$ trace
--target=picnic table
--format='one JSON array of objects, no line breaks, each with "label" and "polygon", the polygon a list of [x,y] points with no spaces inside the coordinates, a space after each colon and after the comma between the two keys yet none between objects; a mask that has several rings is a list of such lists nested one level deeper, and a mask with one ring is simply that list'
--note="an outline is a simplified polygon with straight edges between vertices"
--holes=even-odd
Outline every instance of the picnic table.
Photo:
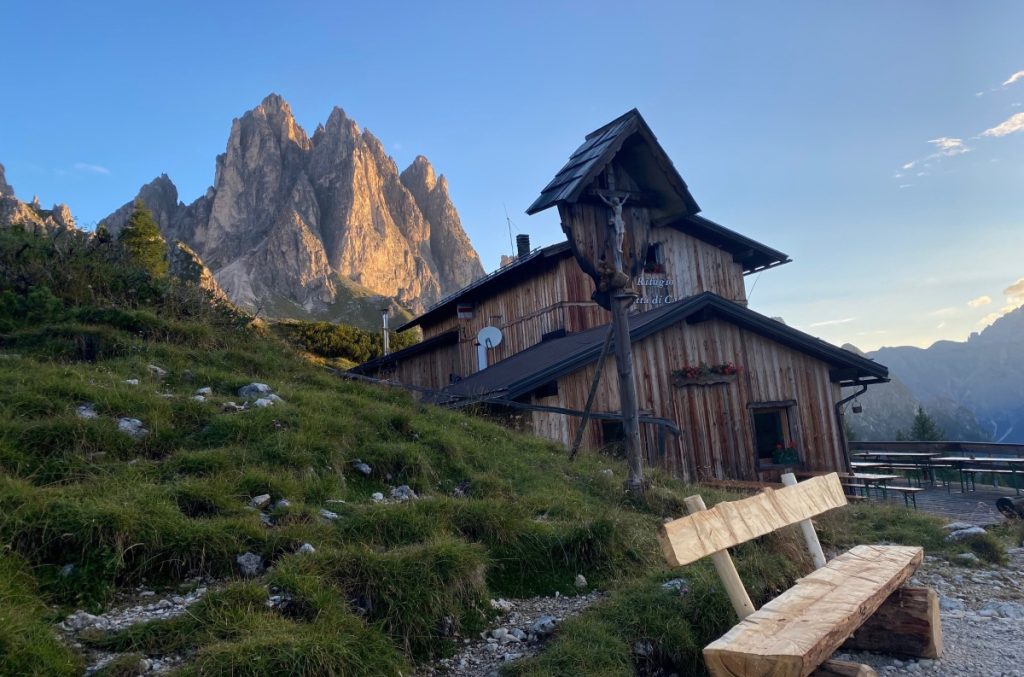
[{"label": "picnic table", "polygon": [[865,494],[869,492],[871,486],[875,486],[882,490],[883,499],[887,499],[888,493],[888,482],[895,480],[900,479],[899,475],[873,473],[867,473],[855,472],[848,474],[841,474],[840,477],[845,477],[853,480],[862,482],[865,486]]},{"label": "picnic table", "polygon": [[853,454],[853,455],[866,460],[883,462],[883,464],[904,463],[926,472],[930,484],[934,485],[935,479],[932,464],[937,460],[944,460],[941,453],[935,452],[908,452],[886,451],[861,451]]},{"label": "picnic table", "polygon": [[856,469],[857,468],[873,468],[882,467],[887,464],[881,462],[859,461],[852,461],[851,466]]},{"label": "picnic table", "polygon": [[[966,493],[964,478],[964,473],[969,472],[972,477],[979,472],[1005,472],[1009,470],[1017,496],[1021,493],[1020,483],[1018,476],[1024,462],[1024,458],[1016,457],[989,457],[967,456],[949,456],[938,459],[955,465],[959,473],[962,493]],[[968,465],[981,467],[967,468]],[[999,466],[1006,466],[1005,470]]]}]

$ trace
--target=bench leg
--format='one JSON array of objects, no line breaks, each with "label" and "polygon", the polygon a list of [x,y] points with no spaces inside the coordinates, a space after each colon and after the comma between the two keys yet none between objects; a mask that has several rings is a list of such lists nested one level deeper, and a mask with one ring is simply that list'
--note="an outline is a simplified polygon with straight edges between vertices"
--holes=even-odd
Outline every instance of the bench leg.
[{"label": "bench leg", "polygon": [[898,589],[882,605],[854,634],[842,647],[848,650],[861,650],[931,659],[942,657],[943,643],[937,593],[932,588],[908,586]]}]

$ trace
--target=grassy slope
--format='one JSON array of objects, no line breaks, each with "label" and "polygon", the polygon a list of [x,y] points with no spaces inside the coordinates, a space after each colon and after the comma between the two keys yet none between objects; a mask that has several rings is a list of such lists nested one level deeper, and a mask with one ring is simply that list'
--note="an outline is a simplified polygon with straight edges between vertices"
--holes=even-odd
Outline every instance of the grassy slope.
[{"label": "grassy slope", "polygon": [[[86,639],[99,648],[155,654],[183,651],[191,656],[184,674],[396,674],[420,659],[452,651],[462,636],[478,631],[489,617],[489,597],[571,592],[576,573],[613,592],[606,603],[565,625],[542,655],[511,669],[517,674],[630,674],[640,664],[675,666],[684,673],[700,672],[699,648],[733,622],[727,602],[706,561],[673,573],[663,568],[653,534],[664,516],[683,514],[682,498],[694,489],[655,474],[645,502],[634,506],[620,492],[624,469],[619,461],[586,453],[572,464],[557,447],[484,421],[419,405],[403,393],[342,381],[303,361],[284,342],[216,314],[202,313],[169,293],[149,310],[101,310],[73,296],[85,289],[69,282],[53,285],[62,300],[35,316],[20,314],[0,337],[0,544],[0,615],[0,658],[0,673],[75,673],[81,660],[52,638],[47,625],[75,606],[100,611],[116,589],[140,584],[162,589],[199,574],[226,581],[181,617]],[[891,539],[945,549],[936,521],[901,510],[858,507],[829,516],[822,534],[834,544]],[[787,532],[739,548],[737,562],[754,597],[762,601],[784,589],[807,565],[793,533]],[[238,413],[222,413],[219,405],[250,381],[269,383],[286,404]],[[235,577],[235,555],[255,551],[273,565],[263,577],[248,581]],[[275,527],[265,527],[246,503],[263,492],[292,504],[274,511]],[[402,505],[376,505],[369,495],[408,483],[424,498]],[[137,443],[116,430],[121,416],[139,418],[152,433]],[[682,573],[692,592],[681,598],[660,590],[661,581]],[[291,597],[284,609],[265,605],[271,587]],[[193,390],[208,385],[216,393],[208,403],[191,401]],[[81,420],[74,407],[93,402],[100,418]],[[357,457],[373,466],[370,478],[351,469]],[[650,657],[632,655],[637,641],[652,643]],[[334,523],[317,516],[324,506],[341,515]],[[148,375],[150,362],[169,371],[164,379]],[[46,277],[55,267],[42,265],[25,273]],[[317,547],[313,556],[295,552],[306,541]],[[709,505],[725,494],[702,489]],[[100,294],[95,275],[88,294]]]}]

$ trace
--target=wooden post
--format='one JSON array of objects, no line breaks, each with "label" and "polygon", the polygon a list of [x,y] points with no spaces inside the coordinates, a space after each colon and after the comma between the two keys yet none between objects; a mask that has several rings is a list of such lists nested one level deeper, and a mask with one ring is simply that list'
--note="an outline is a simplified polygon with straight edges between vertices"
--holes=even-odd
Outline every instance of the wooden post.
[{"label": "wooden post", "polygon": [[[816,569],[824,567],[827,562],[817,535],[812,522],[810,518],[798,522],[799,524]],[[781,475],[781,482],[786,486],[793,486],[797,484],[797,480],[793,473],[785,473]]]},{"label": "wooden post", "polygon": [[[733,562],[727,550],[722,550],[712,554],[711,557],[717,572],[726,590],[734,609],[741,620],[754,613],[755,608],[740,578]],[[701,496],[697,495],[683,499],[690,515],[707,509]]]},{"label": "wooden post", "polygon": [[627,489],[633,496],[640,496],[643,491],[643,462],[639,426],[639,416],[633,367],[627,308],[633,302],[633,296],[627,293],[619,292],[613,295],[612,304],[613,329],[615,334],[614,343],[621,411],[623,418],[625,449],[628,467]]},{"label": "wooden post", "polygon": [[877,673],[874,669],[867,665],[837,660],[830,660],[823,663],[810,677],[877,677]]}]

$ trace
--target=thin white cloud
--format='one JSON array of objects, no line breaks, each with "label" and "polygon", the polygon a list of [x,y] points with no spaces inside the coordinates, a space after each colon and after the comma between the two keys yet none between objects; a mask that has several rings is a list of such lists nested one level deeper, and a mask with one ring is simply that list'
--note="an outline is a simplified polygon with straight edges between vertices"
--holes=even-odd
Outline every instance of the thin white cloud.
[{"label": "thin white cloud", "polygon": [[110,173],[109,169],[101,165],[82,162],[76,162],[73,166],[75,170],[88,173],[99,174],[106,175]]},{"label": "thin white cloud", "polygon": [[1003,316],[1023,306],[1024,306],[1024,277],[1022,277],[1002,291],[1008,304],[998,310],[987,315],[978,322],[978,327],[984,327],[991,324]]},{"label": "thin white cloud", "polygon": [[991,297],[987,295],[982,295],[982,296],[972,299],[967,302],[967,305],[972,308],[976,308],[988,305],[992,303]]},{"label": "thin white cloud", "polygon": [[963,140],[959,138],[949,137],[939,137],[939,138],[927,141],[936,147],[938,153],[944,156],[953,156],[969,152],[972,149],[964,145]]},{"label": "thin white cloud", "polygon": [[832,320],[822,321],[810,324],[809,327],[815,327],[830,326],[844,324],[852,322],[858,318],[852,317],[849,318],[838,319]]},{"label": "thin white cloud", "polygon": [[1002,86],[1005,87],[1012,85],[1019,81],[1024,80],[1024,70],[1020,70],[1012,74],[1007,80],[1002,83]]},{"label": "thin white cloud", "polygon": [[959,309],[955,307],[944,307],[928,313],[929,317],[944,318],[949,318],[954,316],[958,314]]},{"label": "thin white cloud", "polygon": [[1024,305],[1024,276],[1006,288],[1003,293],[1006,297],[1008,302],[1017,306]]},{"label": "thin white cloud", "polygon": [[1015,114],[1003,122],[996,126],[988,129],[981,133],[981,136],[992,137],[1001,137],[1024,130],[1024,112]]},{"label": "thin white cloud", "polygon": [[913,184],[901,184],[897,187],[900,189],[904,189],[912,187]]},{"label": "thin white cloud", "polygon": [[[924,157],[906,163],[901,166],[902,170],[907,171],[919,166],[930,168],[939,160],[972,152],[973,148],[966,145],[961,138],[944,136],[927,141],[934,147],[934,152]],[[916,176],[925,176],[928,172],[918,172]]]}]

